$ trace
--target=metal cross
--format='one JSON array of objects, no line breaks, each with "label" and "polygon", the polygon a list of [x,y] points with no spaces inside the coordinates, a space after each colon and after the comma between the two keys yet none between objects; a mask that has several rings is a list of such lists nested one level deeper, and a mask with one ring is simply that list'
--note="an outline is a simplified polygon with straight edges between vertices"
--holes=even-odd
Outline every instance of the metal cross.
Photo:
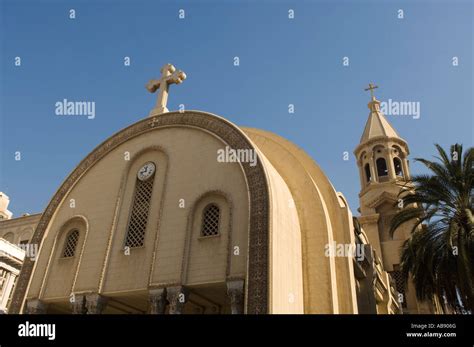
[{"label": "metal cross", "polygon": [[370,90],[372,100],[374,97],[374,93],[373,91],[379,87],[371,83],[370,82],[368,88],[365,88],[365,91],[369,91]]}]

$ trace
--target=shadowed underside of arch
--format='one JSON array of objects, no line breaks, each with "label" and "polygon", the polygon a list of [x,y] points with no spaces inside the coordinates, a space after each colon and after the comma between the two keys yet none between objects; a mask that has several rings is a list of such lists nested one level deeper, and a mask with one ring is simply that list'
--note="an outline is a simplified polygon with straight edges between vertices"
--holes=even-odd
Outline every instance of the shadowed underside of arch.
[{"label": "shadowed underside of arch", "polygon": [[[208,113],[195,111],[188,111],[184,112],[172,112],[144,119],[122,130],[109,138],[93,150],[75,169],[66,179],[57,191],[49,203],[38,224],[30,243],[41,245],[46,230],[56,210],[77,181],[94,165],[113,149],[132,138],[161,127],[174,126],[189,126],[202,129],[214,134],[234,149],[242,149],[255,150],[254,146],[242,131],[233,124],[222,118]],[[250,202],[249,255],[247,264],[248,268],[247,280],[248,278],[246,312],[250,314],[268,313],[268,251],[269,243],[269,194],[266,175],[260,159],[255,167],[247,163],[241,163],[246,179],[249,191]],[[10,308],[10,313],[20,313],[28,288],[35,264],[30,258],[26,258],[16,285]]]}]

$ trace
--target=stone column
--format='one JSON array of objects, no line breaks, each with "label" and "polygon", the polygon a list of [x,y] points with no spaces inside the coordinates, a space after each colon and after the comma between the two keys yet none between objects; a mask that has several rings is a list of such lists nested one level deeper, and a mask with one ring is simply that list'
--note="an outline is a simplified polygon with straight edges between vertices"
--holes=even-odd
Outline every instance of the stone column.
[{"label": "stone column", "polygon": [[27,300],[26,305],[26,312],[24,313],[31,314],[46,314],[47,312],[47,304],[42,301],[38,299],[33,299],[31,300]]},{"label": "stone column", "polygon": [[227,293],[231,303],[231,310],[232,314],[244,314],[244,281],[242,280],[227,281]]},{"label": "stone column", "polygon": [[402,165],[402,167],[405,181],[410,179],[410,175],[408,165],[408,161],[405,155],[402,159],[401,157]]},{"label": "stone column", "polygon": [[[6,285],[5,285],[8,281],[10,273],[6,273],[5,276],[6,277],[0,278],[0,284],[3,278],[3,283],[5,283],[1,289],[0,290],[0,297],[3,298],[5,297],[6,289]],[[0,306],[1,304],[1,299],[0,301]]]},{"label": "stone column", "polygon": [[70,302],[71,306],[72,314],[85,314],[86,312],[86,305],[85,296],[83,295],[77,295],[73,294],[70,298]]},{"label": "stone column", "polygon": [[370,155],[370,161],[372,165],[371,166],[369,162],[369,166],[371,173],[371,181],[368,183],[373,183],[378,182],[378,175],[377,170],[375,157],[375,153],[372,151]]},{"label": "stone column", "polygon": [[387,163],[388,175],[391,180],[395,180],[396,179],[396,175],[393,160],[392,151],[390,148],[386,148],[388,149],[385,149],[386,159]]},{"label": "stone column", "polygon": [[359,170],[360,179],[361,189],[363,189],[367,186],[368,182],[367,182],[365,173],[364,164],[362,160],[361,161],[357,161],[357,163]]},{"label": "stone column", "polygon": [[86,299],[86,303],[85,303],[87,311],[85,312],[88,314],[101,314],[105,308],[107,304],[108,299],[105,297],[101,295],[96,293],[91,293],[93,294],[87,294],[85,298]]},{"label": "stone column", "polygon": [[9,272],[5,278],[5,282],[3,288],[4,289],[1,297],[0,304],[0,308],[6,308],[8,304],[9,299],[15,283],[16,277],[13,273]]},{"label": "stone column", "polygon": [[167,301],[166,297],[167,293],[166,288],[156,288],[158,289],[153,289],[149,291],[149,300],[150,314],[164,314],[166,309]]},{"label": "stone column", "polygon": [[167,297],[169,304],[169,314],[184,314],[184,307],[188,299],[188,295],[189,291],[185,287],[181,286],[176,286],[174,287],[170,287],[166,288],[167,293]]}]

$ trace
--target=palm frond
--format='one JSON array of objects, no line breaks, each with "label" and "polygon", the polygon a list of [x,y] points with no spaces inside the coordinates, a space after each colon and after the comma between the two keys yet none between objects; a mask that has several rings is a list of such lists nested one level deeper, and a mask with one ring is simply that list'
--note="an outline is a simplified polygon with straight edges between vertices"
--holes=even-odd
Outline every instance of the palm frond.
[{"label": "palm frond", "polygon": [[400,262],[401,270],[404,281],[412,279],[418,300],[430,299],[436,296],[445,300],[447,307],[459,311],[459,297],[462,307],[474,311],[474,237],[473,201],[474,177],[473,167],[474,163],[474,147],[463,153],[463,146],[459,144],[451,145],[449,155],[440,145],[435,144],[438,153],[437,162],[421,158],[414,159],[429,169],[430,174],[416,175],[400,189],[399,198],[403,199],[403,207],[392,219],[389,232],[391,236],[403,225],[410,223],[410,235],[401,248]]}]

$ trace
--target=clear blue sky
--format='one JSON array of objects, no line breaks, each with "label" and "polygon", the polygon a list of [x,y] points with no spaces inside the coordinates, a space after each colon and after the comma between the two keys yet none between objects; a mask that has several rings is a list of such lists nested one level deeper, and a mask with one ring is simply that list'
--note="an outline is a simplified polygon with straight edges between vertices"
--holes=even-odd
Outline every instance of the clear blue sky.
[{"label": "clear blue sky", "polygon": [[[473,1],[295,1],[291,2],[249,1],[16,1],[0,0],[1,69],[0,82],[1,147],[0,190],[11,197],[10,209],[16,214],[41,212],[61,183],[80,161],[99,143],[122,128],[147,116],[156,99],[143,86],[149,79],[157,77],[161,66],[169,61],[187,73],[188,78],[181,86],[172,86],[168,107],[172,110],[182,103],[189,109],[197,109],[220,115],[239,125],[270,130],[292,141],[307,151],[326,172],[336,189],[343,192],[355,214],[358,206],[359,178],[352,152],[358,143],[368,115],[367,103],[370,96],[362,89],[372,80],[380,86],[376,93],[378,99],[421,102],[421,118],[417,120],[406,116],[386,116],[402,137],[408,140],[412,157],[431,157],[434,153],[434,142],[447,146],[457,141],[471,147],[473,142]],[[65,98],[74,101],[96,101],[96,118],[55,116],[55,103]],[[422,167],[411,160],[412,173],[421,173]],[[123,66],[123,56],[131,56],[131,67]],[[68,16],[70,8],[76,9],[76,20],[70,20]],[[21,68],[13,66],[16,55],[22,58]],[[295,9],[295,20],[288,20],[289,8]],[[178,19],[178,9],[185,9],[186,19]],[[397,19],[397,9],[404,9],[404,20]],[[233,67],[233,56],[240,57],[240,67]],[[22,152],[22,161],[14,161],[15,151]],[[350,161],[343,161],[343,151],[351,152]],[[290,103],[295,105],[295,115],[287,114]],[[349,67],[342,66],[343,56],[349,57]],[[453,67],[451,59],[458,56],[459,66]]]}]

